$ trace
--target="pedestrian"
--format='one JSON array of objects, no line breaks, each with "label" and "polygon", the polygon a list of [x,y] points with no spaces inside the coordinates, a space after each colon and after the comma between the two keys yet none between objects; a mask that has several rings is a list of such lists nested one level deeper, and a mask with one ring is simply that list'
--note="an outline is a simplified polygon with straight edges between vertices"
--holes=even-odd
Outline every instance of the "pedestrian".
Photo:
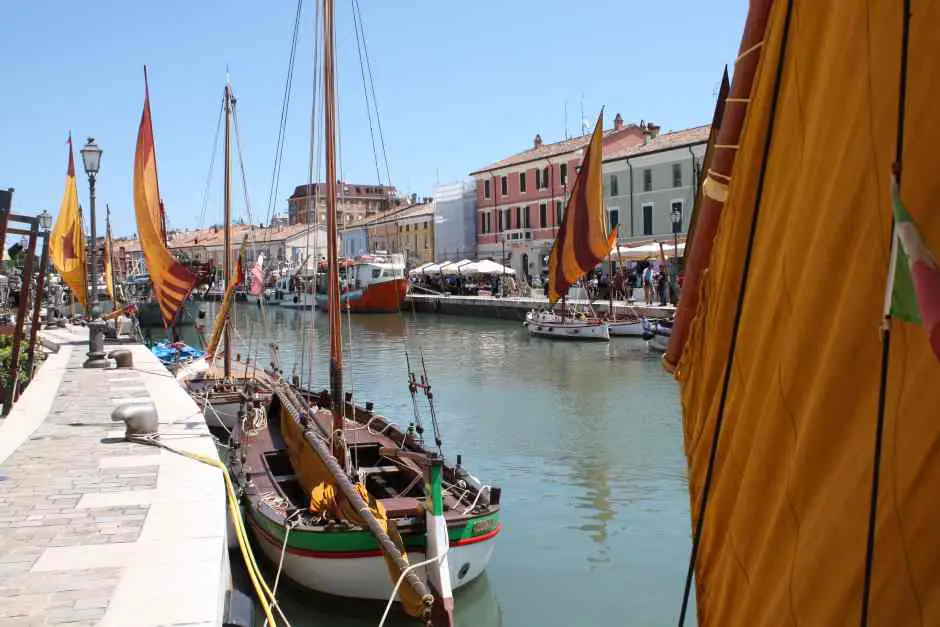
[{"label": "pedestrian", "polygon": [[656,276],[656,286],[660,302],[660,306],[665,306],[667,303],[667,277],[664,267],[660,266]]},{"label": "pedestrian", "polygon": [[648,263],[644,269],[642,275],[642,281],[644,292],[645,304],[650,305],[654,303],[653,288],[653,276],[652,265]]}]

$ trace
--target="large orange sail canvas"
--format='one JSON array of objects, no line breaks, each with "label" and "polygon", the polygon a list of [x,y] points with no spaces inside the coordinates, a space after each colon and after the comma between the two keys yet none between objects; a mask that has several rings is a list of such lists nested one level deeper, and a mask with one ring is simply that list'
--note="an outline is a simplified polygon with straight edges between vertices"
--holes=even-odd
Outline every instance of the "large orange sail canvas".
[{"label": "large orange sail canvas", "polygon": [[159,306],[164,326],[168,326],[174,321],[181,306],[189,295],[197,277],[170,253],[162,237],[160,199],[147,79],[145,69],[145,101],[137,141],[134,168],[134,201],[140,244],[153,286],[153,297]]},{"label": "large orange sail canvas", "polygon": [[[903,2],[844,0],[793,0],[789,29],[785,29],[789,1],[776,0],[771,8],[745,122],[686,345],[678,365],[693,517],[697,519],[718,420],[722,416],[695,574],[699,624],[703,627],[860,625],[881,369],[883,311],[892,240],[891,177],[899,110]],[[940,625],[940,498],[940,368],[922,325],[894,319],[887,365],[884,433],[872,563],[869,627]],[[927,2],[912,2],[903,143],[903,200],[927,248],[940,251],[940,180],[937,171],[940,34],[940,11]],[[730,372],[723,411],[719,413],[726,374]],[[773,98],[779,72],[779,96]]]},{"label": "large orange sail canvas", "polygon": [[598,118],[580,170],[573,186],[563,219],[550,254],[549,265],[549,303],[556,303],[573,284],[609,255],[613,243],[616,239],[616,232],[607,235],[603,203],[602,158],[603,113]]}]

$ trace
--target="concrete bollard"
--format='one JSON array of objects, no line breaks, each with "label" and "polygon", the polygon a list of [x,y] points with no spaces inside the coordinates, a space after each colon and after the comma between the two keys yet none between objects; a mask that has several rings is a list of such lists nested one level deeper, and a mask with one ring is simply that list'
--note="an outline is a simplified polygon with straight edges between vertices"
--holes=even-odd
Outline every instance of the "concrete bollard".
[{"label": "concrete bollard", "polygon": [[133,355],[131,351],[127,349],[117,349],[108,354],[109,358],[114,360],[117,368],[125,368],[129,369],[133,368]]},{"label": "concrete bollard", "polygon": [[125,438],[130,440],[134,437],[153,436],[158,434],[158,420],[155,405],[151,402],[135,402],[121,405],[113,410],[111,416],[112,421],[119,422],[123,421],[126,425]]}]

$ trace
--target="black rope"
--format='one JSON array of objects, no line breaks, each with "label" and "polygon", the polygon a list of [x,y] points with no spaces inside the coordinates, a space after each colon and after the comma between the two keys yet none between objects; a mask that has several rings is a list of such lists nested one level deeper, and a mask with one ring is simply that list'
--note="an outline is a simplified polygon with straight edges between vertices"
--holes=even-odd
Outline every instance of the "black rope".
[{"label": "black rope", "polygon": [[754,212],[748,236],[747,246],[742,269],[741,285],[737,300],[731,340],[725,368],[715,426],[693,541],[678,624],[683,627],[687,613],[695,567],[701,540],[709,494],[712,482],[732,370],[749,276],[750,266],[760,213],[766,173],[775,126],[777,109],[787,48],[793,4],[793,0],[788,0],[778,62],[770,106],[768,128],[764,143],[761,163],[754,203]]},{"label": "black rope", "polygon": [[[874,443],[872,478],[862,597],[861,602],[860,625],[864,627],[868,626],[871,585],[875,548],[878,499],[886,405],[887,383],[891,341],[891,314],[890,309],[884,314],[880,371],[878,406]],[[909,37],[911,9],[910,0],[903,0],[902,30],[895,160],[893,166],[893,174],[900,190],[904,137]],[[895,229],[892,224],[890,251],[895,245]],[[887,276],[891,276],[895,268],[889,267]],[[890,255],[891,262],[896,260],[894,255]],[[904,254],[901,250],[896,254]]]},{"label": "black rope", "polygon": [[361,79],[367,115],[370,129],[370,133],[377,179],[379,185],[383,182],[381,177],[378,153],[372,116],[368,90],[368,85],[365,74],[365,67],[363,55],[363,46],[360,34],[360,27],[358,14],[356,10],[355,0],[351,0],[351,6],[353,13],[353,22],[357,45]]},{"label": "black rope", "polygon": [[268,207],[268,224],[272,220],[278,192],[283,152],[286,141],[286,130],[292,85],[299,29],[301,21],[302,8],[303,0],[298,0],[296,8],[292,34],[291,46],[288,63],[288,70],[282,98],[282,104],[271,181],[269,190]]},{"label": "black rope", "polygon": [[373,74],[365,36],[365,28],[362,19],[358,0],[353,0],[355,18],[359,24],[359,30],[362,40],[362,50],[364,54],[368,73],[373,106],[375,110],[377,127],[386,170],[386,179],[389,185],[391,184],[391,176],[386,146],[375,91]]},{"label": "black rope", "polygon": [[209,168],[208,172],[202,200],[202,205],[199,222],[199,227],[204,226],[204,223],[213,176],[214,166],[218,147],[223,113],[224,113],[224,93],[220,104],[213,144]]}]

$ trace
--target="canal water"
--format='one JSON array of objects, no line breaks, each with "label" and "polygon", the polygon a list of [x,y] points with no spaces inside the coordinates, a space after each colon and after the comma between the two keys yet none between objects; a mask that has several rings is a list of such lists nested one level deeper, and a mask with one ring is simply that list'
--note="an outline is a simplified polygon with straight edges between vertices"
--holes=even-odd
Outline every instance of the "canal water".
[{"label": "canal water", "polygon": [[[502,487],[502,530],[486,575],[456,592],[457,624],[463,627],[554,627],[610,624],[655,627],[676,624],[690,548],[690,520],[677,387],[640,339],[618,338],[608,343],[562,343],[530,338],[519,322],[411,313],[399,315],[353,316],[344,331],[346,384],[359,402],[375,401],[376,411],[403,425],[412,420],[413,410],[407,387],[406,349],[414,367],[423,353],[433,390],[447,458],[462,453],[465,466],[484,482]],[[257,354],[266,365],[276,343],[282,368],[289,374],[296,364],[318,389],[326,387],[328,342],[325,314],[237,303],[233,346],[244,356]],[[384,607],[378,603],[338,600],[303,591],[282,582],[279,594],[293,625],[300,627],[364,627],[377,625]],[[385,624],[414,626],[402,614]],[[215,312],[214,304],[206,303],[207,327]],[[421,412],[430,432],[426,405]]]}]

